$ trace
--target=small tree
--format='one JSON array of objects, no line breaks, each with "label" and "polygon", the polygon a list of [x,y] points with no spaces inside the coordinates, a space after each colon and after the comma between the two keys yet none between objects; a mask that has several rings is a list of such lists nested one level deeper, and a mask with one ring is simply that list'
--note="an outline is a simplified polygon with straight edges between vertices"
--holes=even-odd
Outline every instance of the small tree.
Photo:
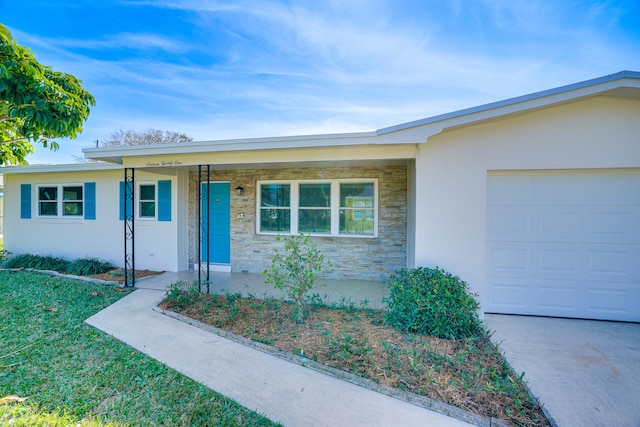
[{"label": "small tree", "polygon": [[55,150],[59,144],[52,139],[65,137],[74,138],[82,131],[82,125],[89,115],[91,106],[96,105],[93,96],[82,87],[81,81],[72,75],[55,71],[51,67],[40,64],[30,50],[18,44],[6,28],[0,23],[0,165],[25,164],[27,155],[33,152],[33,142]]},{"label": "small tree", "polygon": [[[326,266],[324,256],[315,243],[311,241],[310,236],[301,234],[297,236],[284,237],[285,247],[285,254],[281,254],[276,250],[270,269],[265,270],[262,274],[266,276],[265,283],[273,285],[287,295],[295,303],[296,323],[303,323],[307,315],[306,299],[308,293],[314,286],[317,279],[327,272],[333,272],[331,261],[327,261]],[[277,241],[282,240],[279,235]]]},{"label": "small tree", "polygon": [[151,128],[144,131],[124,130],[120,129],[114,132],[110,135],[109,139],[103,142],[101,146],[126,146],[149,145],[160,144],[179,143],[190,142],[194,139],[185,134],[177,132],[157,130]]}]

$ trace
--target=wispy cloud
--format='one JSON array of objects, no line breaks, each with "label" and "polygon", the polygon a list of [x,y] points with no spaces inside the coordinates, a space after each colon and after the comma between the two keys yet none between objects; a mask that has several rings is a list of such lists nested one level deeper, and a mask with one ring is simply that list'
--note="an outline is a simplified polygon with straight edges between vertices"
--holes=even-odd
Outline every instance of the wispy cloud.
[{"label": "wispy cloud", "polygon": [[488,0],[469,2],[458,0],[435,0],[427,4],[410,0],[329,1],[325,2],[279,1],[124,0],[115,4],[125,6],[127,15],[154,16],[169,20],[139,29],[128,27],[61,36],[14,31],[22,43],[33,47],[42,61],[79,76],[99,101],[81,137],[88,140],[105,139],[107,129],[153,127],[186,132],[198,139],[207,139],[370,130],[536,91],[625,69],[640,69],[640,36],[620,24],[630,14],[620,2],[589,1],[578,4],[552,1]]},{"label": "wispy cloud", "polygon": [[182,53],[190,50],[189,44],[157,34],[122,33],[110,36],[104,39],[95,40],[87,39],[44,39],[49,42],[63,48],[78,48],[94,50],[114,49],[117,50],[158,50],[170,53]]}]

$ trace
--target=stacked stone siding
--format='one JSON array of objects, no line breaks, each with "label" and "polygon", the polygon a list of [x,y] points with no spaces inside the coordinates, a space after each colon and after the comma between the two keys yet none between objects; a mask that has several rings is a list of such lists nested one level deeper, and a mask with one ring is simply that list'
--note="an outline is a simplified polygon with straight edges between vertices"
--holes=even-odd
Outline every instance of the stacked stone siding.
[{"label": "stacked stone siding", "polygon": [[[231,223],[230,227],[231,251],[231,272],[259,273],[270,266],[275,248],[283,249],[283,242],[278,242],[275,235],[256,234],[256,191],[257,181],[268,180],[344,179],[353,178],[378,178],[378,236],[374,238],[342,237],[312,237],[319,248],[333,264],[335,271],[328,277],[342,279],[385,280],[394,271],[406,267],[407,257],[407,168],[403,166],[375,166],[377,167],[278,169],[249,169],[212,172],[211,181],[231,182]],[[197,261],[197,228],[198,178],[196,172],[190,174],[189,195],[189,239],[190,243],[189,258],[191,265]],[[244,195],[237,195],[234,189],[239,186],[244,187]]]}]

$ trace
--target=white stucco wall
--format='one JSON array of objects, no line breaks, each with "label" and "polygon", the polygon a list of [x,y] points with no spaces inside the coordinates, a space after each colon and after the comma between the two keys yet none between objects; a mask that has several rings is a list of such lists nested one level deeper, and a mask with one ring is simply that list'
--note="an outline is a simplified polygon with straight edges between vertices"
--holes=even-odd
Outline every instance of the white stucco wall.
[{"label": "white stucco wall", "polygon": [[[124,227],[123,222],[119,220],[119,182],[123,180],[123,170],[110,170],[106,171],[88,171],[11,174],[5,174],[5,188],[6,204],[4,241],[5,249],[15,254],[26,253],[60,256],[70,259],[89,256],[111,261],[118,266],[123,266]],[[148,269],[162,271],[177,271],[182,268],[186,269],[186,256],[179,255],[178,234],[178,214],[180,207],[176,200],[178,177],[136,171],[136,182],[145,181],[172,180],[172,220],[165,222],[154,220],[135,220],[136,269]],[[55,217],[56,218],[37,217],[37,196],[36,189],[39,184],[63,184],[96,182],[96,220],[90,220]],[[32,184],[32,217],[28,219],[20,219],[20,184]]]},{"label": "white stucco wall", "polygon": [[420,146],[420,152],[416,161],[416,213],[415,262],[417,266],[439,266],[464,279],[483,301],[485,296],[486,236],[486,184],[488,171],[511,170],[550,170],[628,168],[640,169],[640,99],[597,97],[497,121],[442,133],[433,137]]}]

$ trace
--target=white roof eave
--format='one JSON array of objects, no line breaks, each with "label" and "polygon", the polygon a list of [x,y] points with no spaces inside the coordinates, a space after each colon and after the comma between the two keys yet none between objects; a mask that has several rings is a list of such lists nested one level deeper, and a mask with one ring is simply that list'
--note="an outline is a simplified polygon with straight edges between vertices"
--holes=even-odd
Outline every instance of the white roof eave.
[{"label": "white roof eave", "polygon": [[20,174],[31,173],[67,172],[99,171],[106,170],[117,170],[122,169],[122,165],[110,163],[95,163],[90,162],[86,163],[62,164],[51,164],[11,166],[0,167],[0,175]]}]

